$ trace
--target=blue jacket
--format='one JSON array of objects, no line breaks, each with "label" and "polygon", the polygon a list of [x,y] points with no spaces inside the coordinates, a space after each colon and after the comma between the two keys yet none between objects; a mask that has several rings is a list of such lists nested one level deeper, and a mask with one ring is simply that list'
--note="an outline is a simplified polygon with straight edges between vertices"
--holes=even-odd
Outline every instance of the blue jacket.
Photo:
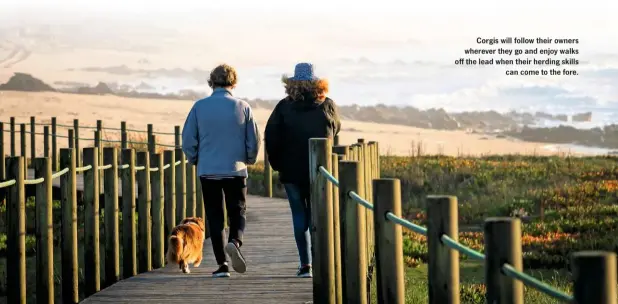
[{"label": "blue jacket", "polygon": [[247,102],[233,96],[229,90],[222,88],[216,88],[210,96],[196,102],[189,113],[182,131],[182,148],[189,162],[197,166],[198,176],[224,177],[239,176],[248,177],[247,164],[251,165],[256,163],[261,143],[259,128],[253,116],[251,107]]}]

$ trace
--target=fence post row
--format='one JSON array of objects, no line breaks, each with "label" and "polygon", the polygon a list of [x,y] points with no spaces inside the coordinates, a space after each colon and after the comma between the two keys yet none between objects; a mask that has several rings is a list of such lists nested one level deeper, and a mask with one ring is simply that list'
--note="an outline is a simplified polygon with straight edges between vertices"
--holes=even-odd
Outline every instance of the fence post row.
[{"label": "fence post row", "polygon": [[[43,157],[36,158],[36,119],[33,115],[30,119],[30,130],[26,131],[26,123],[20,123],[20,156],[16,155],[16,119],[11,116],[10,131],[10,157],[5,158],[4,123],[0,122],[0,181],[15,180],[7,189],[7,258],[13,262],[7,264],[7,298],[10,303],[26,303],[26,237],[25,184],[35,184],[36,282],[37,303],[54,303],[54,285],[53,172],[59,169],[67,169],[60,174],[61,224],[60,244],[62,261],[62,303],[79,303],[78,227],[77,174],[83,171],[84,211],[84,295],[88,297],[101,289],[138,273],[164,266],[165,235],[185,216],[205,216],[200,186],[195,166],[186,164],[184,154],[180,148],[156,154],[156,137],[149,124],[149,151],[137,153],[137,165],[135,149],[122,150],[122,163],[129,165],[120,172],[118,149],[114,147],[102,147],[103,123],[98,119],[92,147],[83,148],[83,155],[79,148],[79,121],[75,119],[67,137],[68,148],[57,149],[57,118],[52,116],[51,124],[43,127]],[[99,199],[104,199],[105,275],[101,283],[99,243]],[[123,271],[120,270],[119,187],[119,176],[122,180],[123,218]],[[34,180],[27,180],[27,168],[30,164],[34,170]],[[126,125],[123,121],[123,145],[128,146]],[[135,217],[135,197],[140,198],[138,203],[139,223]],[[176,143],[180,145],[180,128],[175,126]],[[28,156],[26,136],[30,133],[30,152]],[[138,232],[140,236],[139,248],[136,242]],[[180,161],[177,172],[176,161]]]},{"label": "fence post row", "polygon": [[[187,164],[181,148],[155,153],[156,137],[150,134],[149,152],[137,152],[133,149],[122,149],[122,161],[127,167],[120,170],[117,147],[102,147],[102,122],[97,121],[94,146],[82,150],[84,167],[78,168],[78,121],[74,120],[74,129],[68,129],[68,149],[60,149],[59,167],[69,169],[60,176],[61,208],[62,303],[79,303],[77,212],[77,171],[84,172],[84,283],[86,297],[100,291],[99,220],[99,192],[104,188],[105,236],[105,288],[118,281],[164,265],[165,236],[185,216],[204,216],[203,203],[195,166]],[[400,180],[380,178],[379,144],[362,140],[350,146],[332,146],[332,139],[314,138],[310,140],[310,170],[312,209],[311,229],[314,267],[313,292],[315,303],[369,303],[372,255],[376,260],[377,297],[379,303],[404,303],[404,276],[402,225],[389,219],[402,216]],[[26,125],[20,124],[21,156],[15,156],[15,118],[10,118],[11,157],[4,159],[4,126],[0,121],[0,179],[16,181],[7,191],[7,261],[7,299],[9,303],[26,303],[26,203],[25,184],[36,184],[35,202],[36,244],[36,290],[38,303],[52,303],[54,298],[54,273],[52,173],[56,167],[56,119],[52,117],[52,128],[44,127],[44,157],[36,158],[33,141],[37,121],[31,116],[31,160],[35,180],[26,181],[28,161],[26,149]],[[458,242],[458,209],[457,196],[427,196],[428,288],[429,303],[459,303],[459,252],[442,240],[443,236]],[[523,304],[523,282],[506,274],[505,264],[516,271],[523,270],[520,218],[487,218],[484,225],[486,298],[488,302]],[[585,251],[572,254],[574,302],[579,303],[617,303],[616,253],[611,252]],[[119,173],[122,180],[123,224],[123,269],[121,277],[119,227]],[[373,210],[366,208],[350,196],[351,191],[373,201]],[[319,169],[321,165],[339,181],[339,187],[334,186]],[[179,128],[175,128],[176,144],[180,143]],[[48,137],[52,135],[52,150],[50,154]],[[137,206],[140,221],[135,218]],[[266,190],[265,196],[273,195]]]}]

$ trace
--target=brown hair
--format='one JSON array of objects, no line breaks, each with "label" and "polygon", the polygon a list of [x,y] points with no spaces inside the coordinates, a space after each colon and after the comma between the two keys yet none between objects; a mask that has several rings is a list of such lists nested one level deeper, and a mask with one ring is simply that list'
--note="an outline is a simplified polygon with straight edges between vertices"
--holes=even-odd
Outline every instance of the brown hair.
[{"label": "brown hair", "polygon": [[285,88],[285,93],[291,98],[296,101],[303,101],[305,98],[305,96],[312,96],[314,100],[320,101],[324,101],[329,90],[329,85],[328,81],[324,79],[312,80],[291,80],[285,75],[281,78]]},{"label": "brown hair", "polygon": [[208,79],[208,84],[211,88],[222,87],[232,87],[236,85],[238,80],[237,74],[235,69],[231,66],[226,64],[221,64],[215,68],[211,71],[209,81]]}]

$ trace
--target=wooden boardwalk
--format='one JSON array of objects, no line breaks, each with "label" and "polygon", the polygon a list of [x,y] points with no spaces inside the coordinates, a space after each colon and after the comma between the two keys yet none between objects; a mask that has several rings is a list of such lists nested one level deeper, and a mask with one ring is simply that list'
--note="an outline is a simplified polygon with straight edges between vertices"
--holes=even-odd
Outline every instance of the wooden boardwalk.
[{"label": "wooden boardwalk", "polygon": [[249,196],[247,203],[247,225],[242,249],[247,262],[247,272],[243,274],[232,272],[230,278],[212,278],[210,273],[217,268],[209,238],[204,242],[204,259],[199,268],[191,268],[191,274],[183,274],[176,265],[171,265],[121,281],[84,300],[82,303],[90,304],[101,303],[147,303],[151,304],[162,303],[240,303],[244,304],[255,303],[312,303],[312,279],[295,277],[299,261],[293,234],[291,214],[287,200]]}]

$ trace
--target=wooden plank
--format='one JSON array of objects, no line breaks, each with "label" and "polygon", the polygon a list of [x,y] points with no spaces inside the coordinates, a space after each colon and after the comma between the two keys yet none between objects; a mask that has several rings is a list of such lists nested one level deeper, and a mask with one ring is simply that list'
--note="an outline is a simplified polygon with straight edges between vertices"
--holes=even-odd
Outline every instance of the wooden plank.
[{"label": "wooden plank", "polygon": [[171,265],[121,281],[81,302],[86,304],[107,303],[146,303],[151,304],[180,302],[184,303],[276,303],[280,304],[291,303],[301,304],[312,301],[312,279],[298,279],[295,275],[298,265],[298,255],[293,235],[291,215],[287,200],[248,196],[247,226],[242,249],[247,262],[247,272],[243,274],[232,272],[230,278],[212,278],[211,273],[217,267],[209,238],[204,244],[204,258],[199,269],[191,266],[191,274],[182,274],[177,265]]}]

